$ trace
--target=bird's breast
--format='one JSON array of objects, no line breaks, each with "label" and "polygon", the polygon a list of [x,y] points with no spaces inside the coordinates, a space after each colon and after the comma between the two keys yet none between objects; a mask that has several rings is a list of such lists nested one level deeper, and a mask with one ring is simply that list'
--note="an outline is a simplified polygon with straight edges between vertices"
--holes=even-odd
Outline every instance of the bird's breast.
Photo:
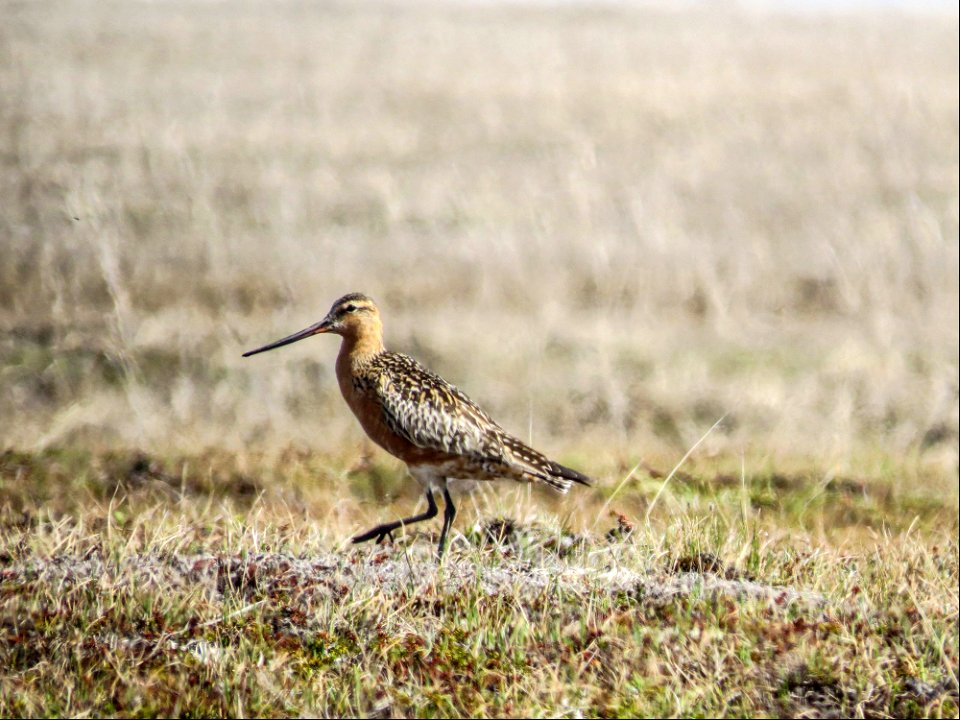
[{"label": "bird's breast", "polygon": [[342,363],[338,358],[337,367],[337,376],[342,395],[370,439],[389,453],[408,463],[415,463],[433,460],[436,453],[426,448],[420,448],[392,430],[387,424],[382,405],[374,390],[370,388],[370,380],[362,376],[348,363]]}]

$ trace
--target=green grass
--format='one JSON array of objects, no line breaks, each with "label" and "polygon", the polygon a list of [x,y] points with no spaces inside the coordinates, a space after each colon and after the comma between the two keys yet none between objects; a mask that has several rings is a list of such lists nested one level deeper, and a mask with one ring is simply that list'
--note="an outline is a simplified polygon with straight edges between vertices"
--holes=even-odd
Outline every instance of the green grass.
[{"label": "green grass", "polygon": [[349,534],[376,519],[403,513],[415,494],[395,465],[340,469],[337,459],[288,451],[273,458],[219,454],[161,459],[138,453],[51,450],[38,454],[6,452],[0,461],[2,500],[0,539],[0,704],[1,715],[239,716],[244,715],[556,716],[719,715],[957,716],[957,493],[918,497],[889,478],[817,481],[817,474],[678,472],[645,523],[643,517],[662,479],[626,483],[608,506],[614,483],[574,494],[556,505],[516,485],[462,499],[454,542],[440,567],[432,557],[437,528],[427,524],[386,546],[345,546]]}]

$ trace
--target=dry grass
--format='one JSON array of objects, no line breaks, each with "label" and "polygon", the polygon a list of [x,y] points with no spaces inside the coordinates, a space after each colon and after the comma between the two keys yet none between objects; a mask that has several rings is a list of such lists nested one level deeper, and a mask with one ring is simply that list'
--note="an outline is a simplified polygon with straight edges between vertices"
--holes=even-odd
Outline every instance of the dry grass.
[{"label": "dry grass", "polygon": [[0,442],[20,447],[92,443],[160,449],[296,446],[330,450],[361,437],[330,379],[335,342],[320,340],[255,360],[240,360],[240,351],[315,321],[343,291],[364,290],[383,302],[389,345],[414,353],[486,405],[507,426],[551,450],[678,456],[725,411],[731,413],[705,449],[809,457],[847,473],[865,453],[920,454],[955,467],[958,419],[958,34],[955,22],[932,16],[787,16],[629,9],[261,5],[153,4],[7,4],[0,34],[0,238],[1,416]]},{"label": "dry grass", "polygon": [[[957,16],[753,14],[731,10],[457,5],[5,2],[0,43],[0,715],[503,715],[957,716],[959,222]],[[331,378],[336,342],[321,339],[245,361],[240,352],[314,322],[342,292],[370,292],[386,314],[388,346],[413,354],[467,391],[509,429],[600,481],[563,499],[525,487],[489,486],[462,501],[449,559],[437,569],[430,539],[413,533],[389,548],[349,548],[350,533],[413,509],[418,492],[397,463],[367,446]],[[672,477],[669,471],[722,415],[726,416]]]}]

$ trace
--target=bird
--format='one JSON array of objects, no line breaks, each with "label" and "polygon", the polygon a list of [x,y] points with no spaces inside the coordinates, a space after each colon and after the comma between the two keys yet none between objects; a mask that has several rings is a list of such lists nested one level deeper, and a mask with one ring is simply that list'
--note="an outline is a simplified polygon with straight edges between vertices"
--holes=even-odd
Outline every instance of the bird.
[{"label": "bird", "polygon": [[341,394],[368,436],[383,449],[406,463],[409,472],[426,491],[427,509],[421,514],[382,524],[352,538],[353,543],[393,539],[392,531],[436,517],[439,511],[434,493],[442,494],[445,504],[437,557],[443,557],[447,536],[457,512],[448,488],[449,479],[493,480],[502,478],[543,483],[564,494],[575,484],[592,485],[591,477],[553,461],[507,432],[462,391],[409,356],[384,349],[382,315],[372,297],[358,291],[340,297],[322,320],[291,335],[242,354],[246,357],[279,348],[318,334],[331,333],[342,337],[335,368]]}]

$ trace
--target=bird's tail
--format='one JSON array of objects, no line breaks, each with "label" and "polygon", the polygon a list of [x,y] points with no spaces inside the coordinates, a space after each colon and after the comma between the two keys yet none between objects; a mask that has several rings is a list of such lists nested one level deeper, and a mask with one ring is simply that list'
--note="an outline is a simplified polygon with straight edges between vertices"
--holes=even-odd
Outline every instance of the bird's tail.
[{"label": "bird's tail", "polygon": [[523,478],[527,480],[537,480],[546,483],[561,493],[567,493],[575,482],[589,487],[592,483],[591,478],[549,459],[545,456],[512,436],[504,435],[503,444],[509,452],[511,463]]},{"label": "bird's tail", "polygon": [[570,468],[555,462],[551,461],[549,478],[545,479],[551,486],[563,493],[565,493],[569,490],[573,483],[589,486],[593,483],[592,479]]}]

